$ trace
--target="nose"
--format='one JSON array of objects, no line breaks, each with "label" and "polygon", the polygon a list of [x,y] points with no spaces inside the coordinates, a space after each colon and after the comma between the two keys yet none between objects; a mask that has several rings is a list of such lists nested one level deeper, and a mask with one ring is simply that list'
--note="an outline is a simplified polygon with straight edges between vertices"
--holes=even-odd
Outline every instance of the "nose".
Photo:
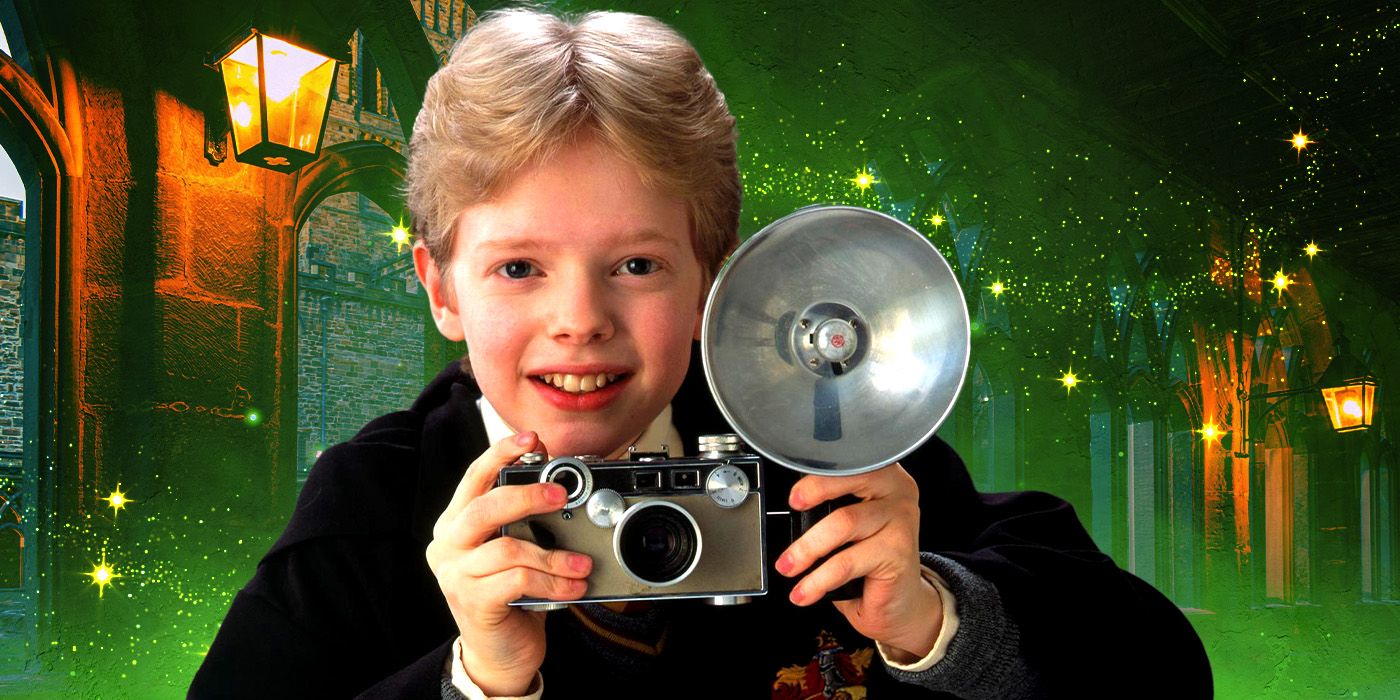
[{"label": "nose", "polygon": [[555,339],[566,343],[581,344],[605,341],[611,338],[614,332],[612,301],[604,283],[581,276],[569,276],[564,283],[555,285],[555,293],[550,301],[552,308],[548,333]]}]

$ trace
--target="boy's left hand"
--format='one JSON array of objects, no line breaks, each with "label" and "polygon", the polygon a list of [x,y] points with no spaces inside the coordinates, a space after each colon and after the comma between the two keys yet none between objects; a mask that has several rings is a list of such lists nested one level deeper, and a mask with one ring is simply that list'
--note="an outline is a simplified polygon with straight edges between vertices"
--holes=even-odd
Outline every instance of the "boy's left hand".
[{"label": "boy's left hand", "polygon": [[939,593],[923,578],[919,549],[919,504],[917,483],[898,463],[874,471],[852,476],[805,476],[792,487],[788,504],[795,510],[806,510],[825,501],[851,493],[864,501],[832,511],[789,547],[777,560],[776,569],[789,578],[805,572],[815,561],[846,544],[851,544],[800,580],[789,598],[800,607],[819,601],[828,592],[846,582],[861,577],[865,577],[862,597],[833,603],[859,633],[910,655],[895,661],[912,662],[930,653],[942,624],[943,608]]}]

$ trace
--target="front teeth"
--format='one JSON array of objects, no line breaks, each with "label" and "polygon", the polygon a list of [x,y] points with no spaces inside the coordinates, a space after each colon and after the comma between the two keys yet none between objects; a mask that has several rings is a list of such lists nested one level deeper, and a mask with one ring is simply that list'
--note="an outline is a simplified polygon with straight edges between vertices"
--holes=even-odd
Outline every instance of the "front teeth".
[{"label": "front teeth", "polygon": [[540,380],[550,384],[567,392],[574,393],[586,393],[599,389],[617,380],[618,374],[601,373],[594,375],[578,375],[559,373],[539,375]]}]

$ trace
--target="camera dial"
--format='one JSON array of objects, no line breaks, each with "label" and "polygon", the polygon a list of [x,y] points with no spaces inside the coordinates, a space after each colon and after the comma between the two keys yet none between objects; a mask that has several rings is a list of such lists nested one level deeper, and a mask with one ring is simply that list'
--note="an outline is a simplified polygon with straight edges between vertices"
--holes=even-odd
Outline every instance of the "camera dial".
[{"label": "camera dial", "polygon": [[724,465],[711,471],[706,480],[705,487],[707,493],[714,503],[723,508],[734,508],[742,504],[750,492],[750,484],[747,476],[741,468],[731,465]]},{"label": "camera dial", "polygon": [[610,528],[616,525],[626,510],[626,504],[624,499],[616,490],[603,488],[594,492],[588,499],[586,505],[586,511],[589,521],[601,528]]},{"label": "camera dial", "polygon": [[718,459],[729,456],[740,455],[746,448],[738,434],[726,433],[724,434],[712,434],[702,435],[698,438],[700,457],[707,459]]},{"label": "camera dial", "polygon": [[561,457],[550,461],[539,473],[539,483],[557,483],[565,489],[567,500],[563,509],[574,509],[585,503],[593,490],[593,478],[591,470],[581,459],[573,457]]}]

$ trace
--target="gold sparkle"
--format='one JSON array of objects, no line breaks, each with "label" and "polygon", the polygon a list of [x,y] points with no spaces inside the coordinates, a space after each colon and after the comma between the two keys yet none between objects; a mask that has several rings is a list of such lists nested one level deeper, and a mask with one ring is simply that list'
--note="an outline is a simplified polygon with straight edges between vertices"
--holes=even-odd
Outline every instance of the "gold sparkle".
[{"label": "gold sparkle", "polygon": [[998,297],[1005,291],[1005,287],[1001,281],[996,281],[988,288],[994,296],[994,297]]},{"label": "gold sparkle", "polygon": [[1079,377],[1070,369],[1061,376],[1059,380],[1066,389],[1067,394],[1076,386],[1080,383]]},{"label": "gold sparkle", "polygon": [[1293,134],[1289,140],[1297,153],[1299,154],[1311,144],[1316,142],[1312,140],[1300,129],[1297,133]]},{"label": "gold sparkle", "polygon": [[1310,242],[1304,249],[1304,250],[1310,259],[1314,258],[1321,250],[1315,242]]},{"label": "gold sparkle", "polygon": [[877,182],[871,173],[863,169],[857,173],[857,175],[850,180],[861,190],[868,189]]},{"label": "gold sparkle", "polygon": [[1217,441],[1223,436],[1224,432],[1212,422],[1206,422],[1198,432],[1204,441],[1211,442]]},{"label": "gold sparkle", "polygon": [[1272,280],[1272,286],[1277,291],[1280,296],[1293,282],[1290,277],[1280,268],[1276,273]]},{"label": "gold sparkle", "polygon": [[395,226],[386,234],[396,246],[396,252],[401,252],[404,245],[411,244],[411,235],[409,230],[402,225]]},{"label": "gold sparkle", "polygon": [[928,220],[930,224],[936,228],[941,227],[946,221],[945,217],[940,214],[936,213],[931,215]]},{"label": "gold sparkle", "polygon": [[94,566],[93,570],[85,575],[89,576],[92,580],[92,584],[99,586],[99,598],[103,597],[106,586],[111,585],[114,579],[122,577],[111,566],[105,559],[105,552],[103,552],[100,564]]},{"label": "gold sparkle", "polygon": [[135,500],[127,498],[120,488],[121,484],[119,481],[115,490],[109,496],[99,499],[107,501],[114,512],[114,517],[129,503]]}]

